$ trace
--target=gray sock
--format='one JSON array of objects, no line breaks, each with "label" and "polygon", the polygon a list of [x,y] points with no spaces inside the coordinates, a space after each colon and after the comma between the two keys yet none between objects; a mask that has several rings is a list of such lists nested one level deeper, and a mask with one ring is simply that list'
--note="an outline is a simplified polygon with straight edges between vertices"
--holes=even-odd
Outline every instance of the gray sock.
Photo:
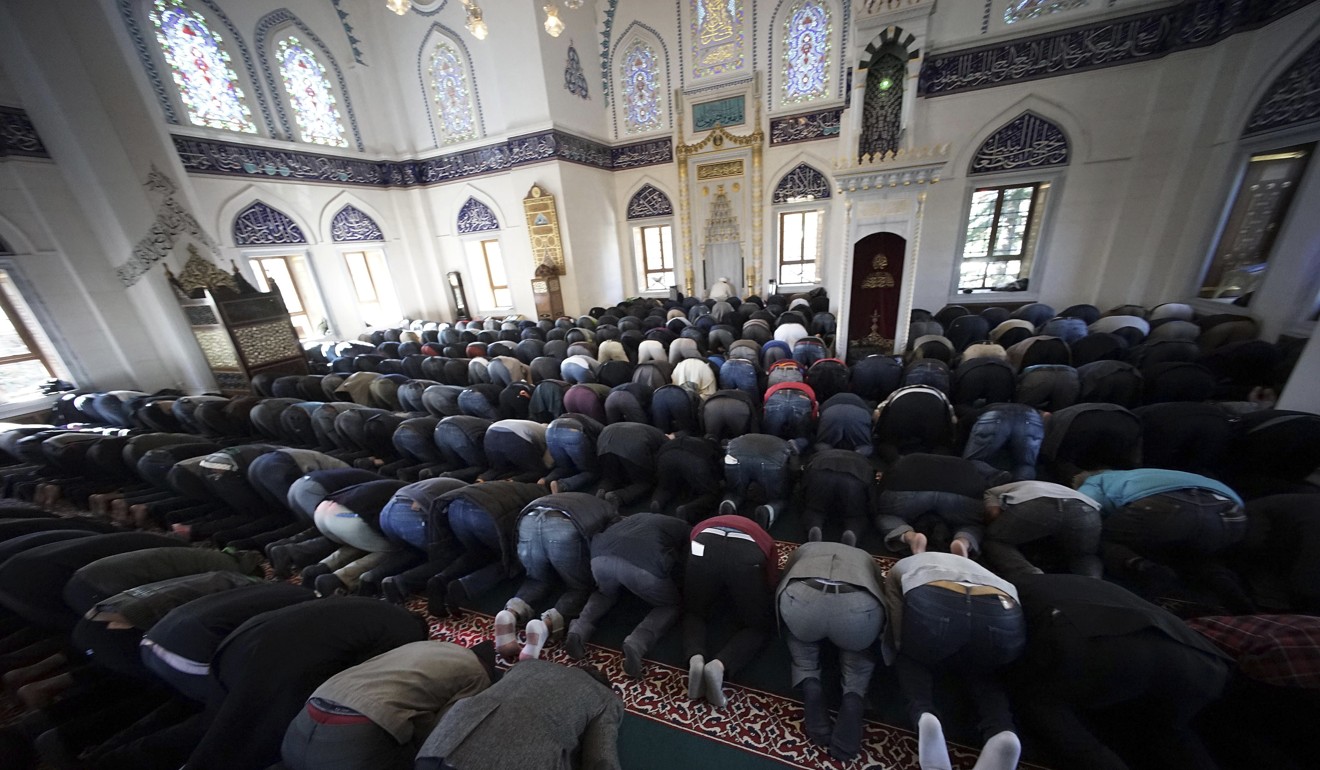
[{"label": "gray sock", "polygon": [[1016,767],[1020,756],[1021,746],[1018,738],[1014,732],[1006,730],[996,734],[987,740],[973,770],[1012,770]]},{"label": "gray sock", "polygon": [[921,770],[952,770],[946,742],[942,730],[942,725],[934,714],[927,712],[921,715],[918,722],[919,748],[919,763]]}]

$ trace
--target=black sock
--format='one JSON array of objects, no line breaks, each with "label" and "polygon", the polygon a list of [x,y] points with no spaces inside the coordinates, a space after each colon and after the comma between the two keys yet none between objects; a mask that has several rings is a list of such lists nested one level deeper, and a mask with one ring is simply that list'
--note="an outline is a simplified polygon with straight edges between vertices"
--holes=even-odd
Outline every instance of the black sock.
[{"label": "black sock", "polygon": [[831,725],[820,680],[816,678],[810,678],[803,681],[800,685],[804,701],[804,730],[812,743],[825,748],[830,744],[831,732]]}]

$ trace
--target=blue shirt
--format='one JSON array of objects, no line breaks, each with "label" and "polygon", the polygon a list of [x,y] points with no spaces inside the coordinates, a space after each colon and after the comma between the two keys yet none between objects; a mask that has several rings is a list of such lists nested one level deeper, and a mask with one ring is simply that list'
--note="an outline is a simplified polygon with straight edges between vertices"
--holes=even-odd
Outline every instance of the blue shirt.
[{"label": "blue shirt", "polygon": [[1243,502],[1237,493],[1219,481],[1200,475],[1179,471],[1160,469],[1137,469],[1126,471],[1104,471],[1090,477],[1076,490],[1100,503],[1102,515],[1110,515],[1132,502],[1147,497],[1181,489],[1202,489],[1221,495],[1242,506]]}]

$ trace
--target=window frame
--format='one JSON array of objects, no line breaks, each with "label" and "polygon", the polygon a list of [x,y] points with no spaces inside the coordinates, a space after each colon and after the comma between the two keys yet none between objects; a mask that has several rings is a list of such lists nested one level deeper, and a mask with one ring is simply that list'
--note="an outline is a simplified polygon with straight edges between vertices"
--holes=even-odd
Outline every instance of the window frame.
[{"label": "window frame", "polygon": [[[382,309],[388,305],[398,310],[399,316],[394,321],[400,320],[403,316],[402,310],[387,253],[382,242],[354,242],[340,244],[337,250],[340,258],[360,321],[363,327],[370,326],[383,327],[388,324],[373,324],[362,314],[362,306],[367,305],[375,305]],[[364,265],[376,300],[372,302],[364,302],[360,299],[357,285],[352,269],[349,265],[349,257],[354,254],[363,254]],[[379,255],[386,274],[384,284],[388,291],[383,291],[381,280],[371,268],[371,256],[374,252]]]},{"label": "window frame", "polygon": [[[775,280],[775,291],[781,292],[786,288],[793,289],[814,287],[823,284],[829,226],[830,199],[818,199],[816,200],[781,204],[772,207],[772,226],[774,242],[772,251],[773,269],[762,281]],[[783,252],[783,215],[808,212],[819,211],[818,246],[815,263],[815,281],[807,283],[780,283]]]},{"label": "window frame", "polygon": [[[463,247],[463,268],[460,272],[465,273],[465,290],[469,292],[469,312],[478,317],[505,315],[517,312],[517,300],[512,285],[495,286],[489,267],[489,255],[484,244],[494,241],[498,244],[502,260],[505,252],[501,229],[465,234],[460,237]],[[510,305],[492,304],[498,302],[495,290],[508,290]],[[506,282],[509,274],[508,265],[502,261]],[[478,257],[484,276],[476,269]]]},{"label": "window frame", "polygon": [[[1065,188],[1066,166],[1049,169],[1034,169],[1016,172],[967,176],[959,216],[955,256],[951,270],[948,293],[948,303],[957,304],[971,301],[1014,302],[1036,302],[1040,296],[1040,285],[1049,256],[1049,245],[1056,213],[1061,207],[1060,201]],[[1038,222],[1035,246],[1028,275],[1028,289],[1020,292],[987,290],[964,293],[959,289],[960,277],[970,220],[970,211],[973,198],[977,190],[1025,186],[1029,184],[1048,185],[1048,198],[1042,211],[1034,204],[1027,232]]]},{"label": "window frame", "polygon": [[[274,247],[243,249],[242,258],[253,276],[255,288],[269,292],[270,283],[263,269],[259,271],[255,261],[276,258],[283,258],[289,268],[289,273],[293,281],[299,305],[303,308],[302,312],[289,314],[291,323],[296,315],[306,316],[311,336],[299,339],[300,344],[332,339],[336,336],[335,323],[330,313],[311,253],[305,248]],[[328,326],[328,331],[321,335],[310,320],[307,298],[309,289],[316,300],[317,308],[324,318]],[[287,260],[300,257],[304,260],[311,286],[303,286],[299,284],[296,274]],[[295,322],[294,327],[296,333],[297,327]]]},{"label": "window frame", "polygon": [[[0,270],[7,274],[16,292],[22,299],[41,329],[42,334],[49,345],[48,350],[18,318],[14,326],[31,352],[34,344],[38,353],[22,360],[41,360],[51,377],[63,379],[76,385],[90,380],[78,361],[63,354],[69,347],[33,284],[28,279],[15,256],[11,254],[3,254],[0,258]],[[39,394],[32,399],[21,401],[0,401],[0,419],[38,412],[57,400],[59,395],[47,396]],[[11,306],[8,297],[3,297],[5,310],[9,313]]]},{"label": "window frame", "polygon": [[[657,217],[630,220],[630,235],[633,254],[634,282],[639,296],[660,297],[669,295],[669,290],[647,289],[647,276],[652,273],[672,272],[674,277],[673,286],[681,287],[682,272],[679,266],[674,233],[674,217],[661,216]],[[668,248],[672,267],[668,270],[646,270],[644,230],[652,227],[669,228]]]}]

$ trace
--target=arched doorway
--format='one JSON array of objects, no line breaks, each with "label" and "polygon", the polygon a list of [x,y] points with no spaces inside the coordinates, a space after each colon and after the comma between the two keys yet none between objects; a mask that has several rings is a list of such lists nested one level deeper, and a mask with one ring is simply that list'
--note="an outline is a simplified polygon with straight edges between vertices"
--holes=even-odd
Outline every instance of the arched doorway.
[{"label": "arched doorway", "polygon": [[863,237],[854,246],[853,267],[848,316],[849,357],[892,353],[897,328],[906,244],[906,239],[892,232],[880,232]]}]

